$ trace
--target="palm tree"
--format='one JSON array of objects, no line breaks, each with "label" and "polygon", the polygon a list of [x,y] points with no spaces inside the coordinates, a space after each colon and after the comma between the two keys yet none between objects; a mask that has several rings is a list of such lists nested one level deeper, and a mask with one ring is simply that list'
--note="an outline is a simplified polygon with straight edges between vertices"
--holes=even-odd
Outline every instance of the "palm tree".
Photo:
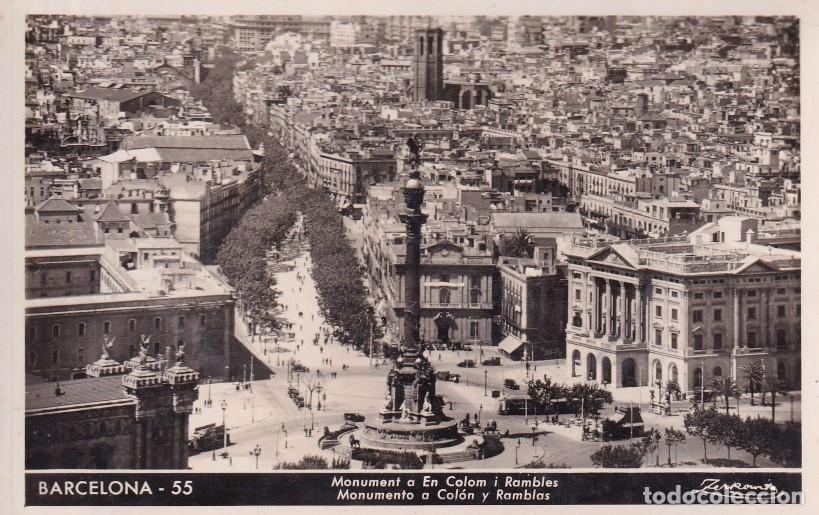
[{"label": "palm tree", "polygon": [[[751,405],[754,406],[754,392],[761,385],[764,372],[763,364],[759,359],[741,367],[744,377],[748,380],[751,397]],[[763,404],[764,402],[764,396],[763,398]]]},{"label": "palm tree", "polygon": [[669,395],[675,397],[673,398],[678,399],[681,392],[679,385],[676,381],[668,380],[666,386],[666,391]]},{"label": "palm tree", "polygon": [[772,418],[771,420],[775,422],[775,410],[776,400],[775,398],[776,394],[782,392],[782,388],[781,387],[778,379],[775,375],[767,374],[765,378],[768,389],[771,394],[771,398]]},{"label": "palm tree", "polygon": [[512,236],[508,243],[507,249],[508,255],[515,257],[532,257],[534,252],[534,240],[531,234],[524,228],[518,228]]},{"label": "palm tree", "polygon": [[717,376],[713,379],[712,386],[714,389],[716,394],[724,398],[725,404],[726,414],[729,415],[729,399],[732,397],[737,397],[738,393],[737,385],[733,378]]}]

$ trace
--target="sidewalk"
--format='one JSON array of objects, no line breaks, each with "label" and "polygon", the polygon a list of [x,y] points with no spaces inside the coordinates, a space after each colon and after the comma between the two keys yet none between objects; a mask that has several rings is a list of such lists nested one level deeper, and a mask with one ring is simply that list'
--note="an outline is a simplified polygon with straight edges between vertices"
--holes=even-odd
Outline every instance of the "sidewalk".
[{"label": "sidewalk", "polygon": [[[229,430],[240,428],[265,419],[272,414],[272,407],[261,395],[255,395],[249,390],[241,389],[237,391],[234,383],[200,383],[199,398],[193,405],[195,410],[201,409],[200,413],[195,411],[189,418],[189,437],[193,435],[195,428],[212,423],[222,426],[223,412],[221,406],[223,401],[227,403],[224,415]],[[212,407],[206,407],[205,405],[208,398],[212,399]]]}]

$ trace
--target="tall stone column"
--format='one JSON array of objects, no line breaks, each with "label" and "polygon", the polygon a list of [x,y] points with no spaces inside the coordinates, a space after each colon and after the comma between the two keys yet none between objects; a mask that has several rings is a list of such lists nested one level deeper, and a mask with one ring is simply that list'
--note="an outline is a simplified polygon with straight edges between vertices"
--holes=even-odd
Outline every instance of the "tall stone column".
[{"label": "tall stone column", "polygon": [[601,331],[600,316],[601,311],[600,300],[600,288],[599,281],[596,280],[596,278],[592,278],[593,283],[592,286],[593,295],[592,302],[592,310],[593,316],[592,325],[592,329],[594,333],[598,333]]},{"label": "tall stone column", "polygon": [[154,420],[150,417],[146,417],[143,421],[143,433],[142,446],[143,444],[142,453],[142,468],[155,468],[153,461],[153,447],[155,442],[153,438],[154,428]]},{"label": "tall stone column", "polygon": [[144,468],[143,458],[144,454],[143,448],[145,435],[144,419],[138,419],[134,427],[133,454],[132,468],[136,469],[140,469]]},{"label": "tall stone column", "polygon": [[615,332],[620,339],[624,338],[626,329],[624,324],[625,312],[625,285],[622,281],[618,281],[619,287],[619,291],[617,299],[617,310],[616,314],[617,318],[617,326]]},{"label": "tall stone column", "polygon": [[187,440],[189,417],[193,410],[193,405],[198,397],[198,391],[196,387],[199,382],[200,377],[199,373],[186,366],[184,362],[185,353],[180,348],[175,355],[176,363],[171,367],[165,370],[163,379],[169,390],[172,401],[170,417],[173,419],[175,435],[174,440],[174,451],[173,458],[170,462],[170,467],[182,469],[187,468],[188,458]]},{"label": "tall stone column", "polygon": [[769,290],[765,289],[761,291],[762,304],[761,309],[764,317],[763,320],[763,335],[760,336],[763,338],[762,345],[769,349],[774,345],[773,329],[773,323],[771,313]]},{"label": "tall stone column", "polygon": [[615,313],[616,309],[614,305],[613,282],[611,279],[606,279],[606,294],[607,298],[606,305],[606,321],[607,335],[611,335],[615,334]]},{"label": "tall stone column", "polygon": [[623,337],[624,338],[630,341],[634,341],[633,332],[634,334],[634,309],[633,298],[629,291],[629,286],[627,283],[623,283],[623,291],[625,299],[625,311],[624,316],[626,323],[624,328]]},{"label": "tall stone column", "polygon": [[636,323],[637,325],[636,336],[636,340],[641,343],[644,341],[643,332],[643,317],[644,313],[642,295],[642,288],[638,281],[638,283],[635,287],[635,307],[637,311]]},{"label": "tall stone column", "polygon": [[419,178],[419,173],[417,169],[412,171],[402,191],[407,209],[405,213],[400,215],[400,219],[406,226],[405,310],[404,321],[404,350],[418,350],[420,342],[420,262],[421,228],[428,218],[421,211],[425,190]]},{"label": "tall stone column", "polygon": [[733,347],[742,347],[741,329],[740,325],[741,313],[741,292],[737,289],[733,289],[733,296],[734,301],[733,310],[733,337],[734,335]]}]

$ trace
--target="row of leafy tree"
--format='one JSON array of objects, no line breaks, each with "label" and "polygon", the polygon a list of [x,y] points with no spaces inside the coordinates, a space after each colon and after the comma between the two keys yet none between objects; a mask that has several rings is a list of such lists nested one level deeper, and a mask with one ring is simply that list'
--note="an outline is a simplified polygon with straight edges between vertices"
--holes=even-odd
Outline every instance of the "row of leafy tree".
[{"label": "row of leafy tree", "polygon": [[685,433],[673,428],[666,428],[664,432],[654,429],[647,431],[640,440],[626,445],[610,445],[602,447],[590,456],[595,466],[606,468],[640,468],[649,456],[656,455],[655,465],[659,467],[660,461],[661,445],[665,444],[668,449],[667,464],[671,466],[671,450],[686,441],[686,434],[701,439],[704,453],[703,461],[708,463],[707,448],[708,443],[726,448],[728,452],[728,464],[731,465],[731,449],[741,449],[752,455],[752,465],[756,468],[758,456],[767,456],[776,463],[789,467],[801,467],[801,424],[795,423],[777,424],[768,419],[750,417],[743,419],[736,415],[723,414],[714,409],[696,409],[684,417]]},{"label": "row of leafy tree", "polygon": [[237,63],[241,61],[241,57],[228,47],[221,47],[217,50],[218,54],[212,67],[206,69],[206,73],[202,82],[193,86],[190,91],[194,97],[201,100],[210,113],[214,122],[221,125],[243,127],[245,126],[245,118],[242,106],[235,99],[233,92],[233,74]]},{"label": "row of leafy tree", "polygon": [[671,450],[674,446],[676,457],[676,448],[686,441],[685,434],[681,431],[671,428],[666,428],[664,432],[654,429],[645,432],[640,439],[627,445],[607,445],[602,447],[590,456],[593,463],[596,467],[611,468],[639,468],[652,455],[656,456],[655,465],[659,467],[661,450],[660,444],[663,438],[668,449],[667,463],[671,467]]},{"label": "row of leafy tree", "polygon": [[751,453],[754,467],[759,456],[767,456],[773,461],[788,467],[797,467],[801,465],[801,424],[789,422],[783,425],[778,424],[767,418],[742,418],[737,415],[722,414],[714,409],[697,409],[683,418],[687,434],[700,438],[703,444],[704,456],[703,460],[707,462],[707,443],[717,444],[727,448],[729,462],[731,449],[741,449]]},{"label": "row of leafy tree", "polygon": [[342,218],[327,195],[313,190],[310,195],[305,195],[303,209],[313,265],[312,275],[319,294],[319,305],[327,321],[340,329],[345,338],[357,345],[362,345],[369,337],[370,328],[375,326],[373,317],[367,301],[367,293],[361,278],[360,264],[349,241],[346,237]]},{"label": "row of leafy tree", "polygon": [[528,382],[528,393],[533,402],[544,408],[546,413],[551,412],[551,407],[559,400],[567,405],[570,410],[585,417],[597,415],[604,403],[610,405],[613,401],[611,392],[593,383],[578,383],[571,385],[554,382],[546,375],[542,381],[538,379]]},{"label": "row of leafy tree", "polygon": [[273,198],[268,198],[247,211],[221,244],[217,257],[217,263],[229,282],[237,291],[241,310],[249,325],[251,335],[272,330],[278,326],[270,308],[276,304],[275,278],[267,272],[266,256],[269,249],[274,246],[279,246],[296,220],[296,213],[285,203],[276,202]]},{"label": "row of leafy tree", "polygon": [[301,173],[294,167],[293,158],[271,134],[262,134],[261,139],[264,146],[265,154],[262,164],[267,189],[276,194],[275,201],[287,206],[294,211],[303,212],[305,234],[310,245],[312,262],[312,274],[319,296],[319,306],[325,319],[332,325],[338,328],[345,339],[359,346],[368,340],[370,328],[374,328],[374,334],[378,334],[373,314],[367,300],[367,292],[362,280],[362,269],[350,242],[346,237],[343,220],[331,197],[325,190],[309,188]]},{"label": "row of leafy tree", "polygon": [[[238,288],[248,315],[254,325],[269,325],[273,323],[268,313],[276,299],[270,288],[272,279],[264,275],[264,253],[271,245],[278,243],[295,220],[295,213],[302,211],[313,260],[313,275],[320,297],[319,303],[325,318],[353,342],[361,344],[367,340],[370,326],[374,324],[373,314],[367,308],[366,291],[361,278],[362,272],[352,247],[345,236],[342,219],[329,195],[325,191],[309,189],[303,177],[293,165],[293,158],[271,133],[246,121],[240,104],[233,98],[232,79],[234,70],[241,62],[241,58],[228,49],[220,49],[220,54],[206,78],[194,91],[194,95],[202,99],[216,123],[238,126],[247,136],[252,146],[263,145],[265,154],[261,164],[264,188],[269,194],[257,210],[249,212],[223,244],[218,262],[231,284]],[[260,236],[254,237],[251,231],[260,231]]]},{"label": "row of leafy tree", "polygon": [[350,469],[350,460],[342,457],[334,458],[329,463],[325,457],[317,455],[308,455],[303,457],[298,462],[283,462],[276,465],[273,469],[280,470],[316,470],[339,469]]},{"label": "row of leafy tree", "polygon": [[[287,233],[297,218],[295,206],[287,196],[266,196],[263,201],[246,212],[222,243],[217,258],[217,263],[231,285],[236,289],[240,307],[251,331],[251,335],[276,328],[276,322],[271,309],[276,303],[275,279],[266,272],[266,258],[268,250],[273,246],[279,247]],[[192,94],[207,107],[215,123],[225,126],[234,126],[242,130],[254,146],[265,142],[266,134],[254,126],[247,124],[242,107],[234,98],[232,84],[234,69],[242,58],[227,47],[219,48],[218,56],[202,82],[192,88]],[[273,191],[267,181],[269,167],[279,174],[290,171],[281,169],[285,162],[274,151],[262,161],[263,183],[266,191]],[[275,162],[276,167],[271,167],[271,162]]]}]

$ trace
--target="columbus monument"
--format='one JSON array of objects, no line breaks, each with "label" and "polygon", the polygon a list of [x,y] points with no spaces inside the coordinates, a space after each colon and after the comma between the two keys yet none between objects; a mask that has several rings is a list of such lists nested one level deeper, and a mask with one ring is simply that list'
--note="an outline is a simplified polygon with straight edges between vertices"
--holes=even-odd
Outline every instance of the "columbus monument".
[{"label": "columbus monument", "polygon": [[378,447],[427,450],[454,445],[462,441],[457,429],[457,422],[443,413],[443,400],[436,393],[436,379],[434,370],[428,359],[424,343],[420,339],[420,278],[421,228],[428,216],[421,212],[425,191],[419,176],[416,160],[402,191],[407,210],[400,217],[406,228],[406,237],[404,335],[400,352],[387,376],[387,390],[384,407],[379,413],[379,420],[371,423],[366,423],[362,433],[363,443]]}]

